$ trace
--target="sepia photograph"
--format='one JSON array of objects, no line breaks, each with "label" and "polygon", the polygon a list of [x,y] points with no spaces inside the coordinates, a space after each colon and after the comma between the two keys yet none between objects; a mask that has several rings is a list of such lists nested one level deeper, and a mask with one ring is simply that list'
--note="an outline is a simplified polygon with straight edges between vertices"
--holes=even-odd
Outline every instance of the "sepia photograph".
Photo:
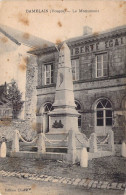
[{"label": "sepia photograph", "polygon": [[114,0],[14,0],[1,0],[0,3],[0,195],[92,195],[126,195],[126,1]]}]

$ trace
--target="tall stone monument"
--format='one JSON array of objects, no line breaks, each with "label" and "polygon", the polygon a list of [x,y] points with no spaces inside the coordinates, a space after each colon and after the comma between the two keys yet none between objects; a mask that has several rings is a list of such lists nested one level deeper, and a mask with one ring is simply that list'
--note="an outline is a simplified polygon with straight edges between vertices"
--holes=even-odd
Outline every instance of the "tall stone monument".
[{"label": "tall stone monument", "polygon": [[53,103],[54,110],[50,112],[49,117],[50,115],[49,133],[54,133],[63,134],[68,133],[68,131],[72,129],[73,130],[77,133],[79,133],[78,124],[78,119],[79,113],[76,111],[75,106],[73,88],[73,84],[72,75],[71,62],[70,51],[66,43],[64,43],[61,48],[59,54],[59,60],[58,71],[56,88],[54,104]]},{"label": "tall stone monument", "polygon": [[79,114],[75,108],[74,94],[73,91],[73,82],[72,75],[71,60],[70,51],[66,43],[64,43],[61,48],[59,54],[59,59],[58,70],[56,88],[54,104],[53,103],[54,110],[52,110],[49,114],[49,132],[46,134],[46,138],[49,139],[46,143],[46,147],[51,148],[49,147],[61,149],[62,148],[67,148],[67,161],[73,163],[80,161],[81,151],[83,147],[88,147],[88,141],[87,141],[82,133],[80,133],[78,126],[78,118]]}]

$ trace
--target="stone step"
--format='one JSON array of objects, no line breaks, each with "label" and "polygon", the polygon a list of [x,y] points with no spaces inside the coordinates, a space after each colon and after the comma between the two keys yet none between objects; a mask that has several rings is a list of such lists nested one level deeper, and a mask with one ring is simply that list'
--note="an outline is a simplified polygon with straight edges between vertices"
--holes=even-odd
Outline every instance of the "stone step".
[{"label": "stone step", "polygon": [[9,151],[8,156],[12,157],[23,158],[27,158],[40,159],[55,160],[66,160],[67,156],[65,153],[60,153],[48,152],[43,154],[41,153],[33,152],[25,151],[21,151],[19,152],[14,152],[16,153],[12,152],[10,152]]},{"label": "stone step", "polygon": [[[50,152],[61,153],[67,153],[67,147],[46,147],[46,152]],[[20,146],[20,151],[26,151],[37,152],[38,151],[38,147],[36,146],[26,145],[22,146],[24,145]]]},{"label": "stone step", "polygon": [[91,160],[95,158],[98,158],[108,156],[112,156],[116,153],[115,152],[107,151],[98,151],[94,153],[89,152],[88,155],[88,159]]},{"label": "stone step", "polygon": [[46,148],[46,152],[50,152],[61,153],[67,153],[67,148],[61,147],[56,148],[58,147],[52,147],[50,148]]},{"label": "stone step", "polygon": [[[67,153],[63,153],[49,152],[44,153],[44,154],[36,152],[22,151],[18,152],[10,152],[9,151],[8,156],[13,157],[29,158],[33,158],[38,159],[38,158],[42,159],[59,160],[66,160],[67,158]],[[98,158],[107,156],[111,156],[115,154],[114,152],[106,151],[99,151],[94,153],[88,152],[88,159],[91,160],[94,158]]]},{"label": "stone step", "polygon": [[98,151],[110,151],[108,144],[97,144],[97,147]]}]

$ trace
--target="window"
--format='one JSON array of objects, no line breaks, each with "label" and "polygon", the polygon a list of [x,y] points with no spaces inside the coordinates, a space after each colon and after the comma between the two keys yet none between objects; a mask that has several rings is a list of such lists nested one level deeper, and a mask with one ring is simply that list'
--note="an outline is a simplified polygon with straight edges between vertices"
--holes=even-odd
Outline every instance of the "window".
[{"label": "window", "polygon": [[96,55],[96,75],[97,79],[98,77],[102,77],[107,76],[108,68],[108,57],[107,53],[103,53],[105,54],[100,54]]},{"label": "window", "polygon": [[96,111],[96,126],[112,126],[112,107],[110,102],[106,99],[104,99],[100,100],[97,104]]},{"label": "window", "polygon": [[[81,109],[81,107],[78,101],[75,101],[75,105],[77,106],[75,108],[79,113]],[[81,115],[79,115],[78,120],[78,127],[81,128]]]},{"label": "window", "polygon": [[44,105],[43,110],[43,132],[47,133],[48,131],[49,133],[49,117],[48,113],[53,110],[53,107],[51,103],[48,102]]},{"label": "window", "polygon": [[49,65],[45,65],[45,85],[47,85],[53,83],[53,64],[47,64]]},{"label": "window", "polygon": [[79,59],[73,59],[72,61],[71,59],[72,73],[73,81],[78,80],[79,80]]}]

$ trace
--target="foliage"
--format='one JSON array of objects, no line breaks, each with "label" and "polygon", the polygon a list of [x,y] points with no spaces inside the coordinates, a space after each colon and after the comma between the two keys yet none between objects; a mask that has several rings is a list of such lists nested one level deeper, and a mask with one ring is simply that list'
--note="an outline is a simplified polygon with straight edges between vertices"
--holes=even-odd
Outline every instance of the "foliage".
[{"label": "foliage", "polygon": [[18,116],[18,115],[20,112],[24,102],[22,100],[22,94],[18,88],[17,83],[16,84],[15,80],[11,80],[13,81],[7,85],[6,96],[5,94],[7,101],[8,99],[8,102],[12,108],[13,119],[14,118],[15,120]]}]

